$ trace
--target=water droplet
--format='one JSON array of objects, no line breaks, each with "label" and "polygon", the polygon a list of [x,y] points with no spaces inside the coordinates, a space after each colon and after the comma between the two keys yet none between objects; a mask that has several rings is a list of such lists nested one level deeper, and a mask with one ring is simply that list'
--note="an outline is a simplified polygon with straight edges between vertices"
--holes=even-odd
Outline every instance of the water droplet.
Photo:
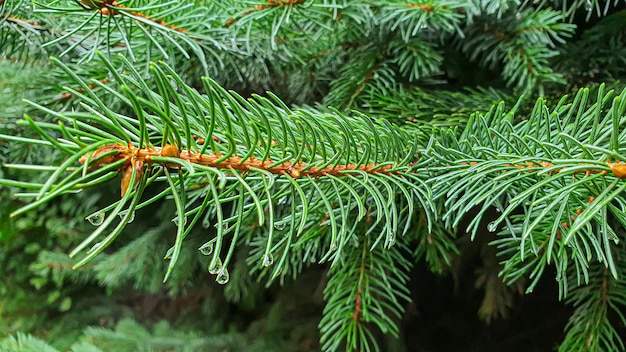
[{"label": "water droplet", "polygon": [[227,269],[228,268],[222,268],[217,275],[216,282],[223,285],[226,284],[229,280],[229,273]]},{"label": "water droplet", "polygon": [[223,269],[223,265],[221,260],[218,256],[217,259],[210,262],[208,269],[208,272],[215,275],[216,274]]},{"label": "water droplet", "polygon": [[[179,219],[178,216],[173,219],[171,220],[175,223],[178,224]],[[187,217],[185,217],[183,222],[183,226],[185,226],[187,223]],[[204,226],[204,223],[203,224]]]},{"label": "water droplet", "polygon": [[394,245],[396,240],[395,236],[393,234],[389,234],[387,237],[387,246],[390,247]]},{"label": "water droplet", "polygon": [[285,229],[286,225],[286,223],[284,222],[277,222],[275,223],[274,224],[274,228],[277,230],[281,230]]},{"label": "water droplet", "polygon": [[100,242],[98,242],[94,244],[89,251],[90,252],[92,252],[96,250],[103,245],[102,244],[101,242]]},{"label": "water droplet", "polygon": [[286,197],[282,197],[278,200],[278,204],[280,205],[283,205],[287,203],[288,198],[285,196]]},{"label": "water droplet", "polygon": [[487,225],[487,230],[490,232],[494,232],[496,231],[498,226],[494,220]]},{"label": "water droplet", "polygon": [[85,218],[85,219],[89,221],[92,225],[97,226],[101,225],[103,222],[105,217],[105,213],[103,212],[98,212],[100,213],[96,213],[92,214]]},{"label": "water droplet", "polygon": [[204,220],[203,218],[202,225],[205,229],[206,228],[210,227],[210,222],[209,220],[205,218]]},{"label": "water droplet", "polygon": [[[224,232],[228,231],[230,226],[229,223],[225,222],[222,222],[221,228]],[[219,227],[219,223],[214,224],[215,228],[217,228]]]},{"label": "water droplet", "polygon": [[500,213],[503,211],[498,207],[495,208],[496,212]]},{"label": "water droplet", "polygon": [[203,255],[208,256],[212,254],[214,250],[214,243],[213,241],[203,244],[199,249],[199,250]]},{"label": "water droplet", "polygon": [[590,0],[586,0],[585,5],[585,9],[588,13],[589,12],[592,10],[592,1]]},{"label": "water droplet", "polygon": [[[130,214],[129,218],[128,223],[132,223],[134,221],[135,217],[135,213],[134,211]],[[124,218],[128,212],[126,211],[124,211],[119,213],[120,218]]]},{"label": "water droplet", "polygon": [[268,267],[273,264],[274,260],[272,255],[273,254],[269,253],[268,254],[264,256],[263,261],[263,265],[264,267]]}]

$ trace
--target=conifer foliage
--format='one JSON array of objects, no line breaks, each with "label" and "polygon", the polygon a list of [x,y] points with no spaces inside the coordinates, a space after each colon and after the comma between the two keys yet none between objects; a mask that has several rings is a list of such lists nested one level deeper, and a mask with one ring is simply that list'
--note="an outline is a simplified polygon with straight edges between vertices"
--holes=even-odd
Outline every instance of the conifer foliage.
[{"label": "conifer foliage", "polygon": [[[149,330],[131,319],[117,319],[105,328],[81,326],[72,339],[47,342],[35,334],[45,322],[34,318],[18,324],[0,323],[12,335],[0,341],[0,350],[98,351],[103,350],[194,350],[211,348],[387,351],[384,341],[402,336],[402,319],[412,299],[411,273],[419,266],[438,274],[453,273],[463,252],[480,244],[486,267],[475,285],[486,288],[479,314],[487,322],[507,316],[519,287],[530,295],[548,275],[558,283],[558,298],[573,308],[559,351],[623,350],[626,261],[626,91],[622,91],[625,14],[622,1],[481,1],[423,0],[401,1],[271,0],[232,1],[80,0],[40,1],[0,0],[0,103],[1,193],[0,270],[14,273],[1,277],[0,302],[37,300],[72,316],[73,305],[94,307],[71,286],[97,291],[89,282],[106,286],[108,298],[123,290],[199,298],[187,306],[201,311],[203,325],[219,322],[219,302],[225,300],[242,308],[257,304],[265,287],[283,287],[320,267],[326,273],[317,279],[324,305],[318,317],[318,341],[297,344],[249,343],[242,332],[196,325],[188,332],[178,332],[162,321]],[[0,307],[2,321],[21,312]],[[39,293],[26,294],[34,285]]]}]

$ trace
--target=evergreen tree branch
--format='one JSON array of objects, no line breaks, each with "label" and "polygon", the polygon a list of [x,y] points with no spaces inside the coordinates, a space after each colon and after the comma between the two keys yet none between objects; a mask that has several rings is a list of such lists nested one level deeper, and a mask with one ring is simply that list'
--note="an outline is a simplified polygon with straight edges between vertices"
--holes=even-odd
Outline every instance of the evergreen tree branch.
[{"label": "evergreen tree branch", "polygon": [[469,26],[465,32],[467,38],[463,40],[456,40],[461,48],[472,60],[479,59],[481,64],[491,68],[504,64],[502,75],[510,86],[515,86],[523,91],[528,91],[537,88],[542,94],[544,82],[557,82],[564,83],[562,76],[552,70],[547,59],[557,56],[558,52],[555,48],[556,43],[563,43],[565,38],[571,36],[574,26],[562,22],[564,14],[548,9],[542,10],[526,9],[510,15],[505,18],[494,21],[494,17],[487,17],[481,21],[482,26],[478,23]]},{"label": "evergreen tree branch", "polygon": [[[622,312],[626,300],[624,283],[622,279],[616,279],[601,265],[595,263],[590,266],[591,276],[589,284],[584,286],[572,280],[571,286],[577,286],[571,293],[567,303],[574,305],[575,310],[566,328],[567,334],[563,342],[559,347],[559,351],[598,350],[616,351],[625,349],[623,340],[611,320],[622,326],[626,324],[626,320]],[[615,247],[617,266],[623,271],[625,250],[621,247]]]},{"label": "evergreen tree branch", "polygon": [[[618,275],[610,243],[618,240],[620,226],[608,220],[610,216],[623,221],[621,212],[624,170],[626,164],[609,160],[622,159],[623,145],[620,141],[624,122],[624,94],[614,97],[612,92],[601,89],[596,102],[587,108],[588,90],[580,90],[571,105],[565,105],[562,99],[551,112],[540,98],[528,119],[512,125],[514,112],[504,113],[501,105],[486,115],[474,115],[459,139],[450,133],[442,134],[440,140],[434,143],[427,153],[442,164],[441,175],[430,179],[434,197],[444,205],[442,218],[452,227],[458,226],[463,216],[477,206],[478,212],[470,222],[467,231],[474,236],[481,230],[480,225],[485,210],[495,207],[502,214],[486,228],[493,233],[503,226],[502,253],[508,256],[503,274],[513,281],[522,275],[529,274],[534,280],[527,290],[531,292],[547,264],[554,262],[561,276],[573,256],[578,275],[588,280],[588,263],[593,258],[604,264],[614,276]],[[561,277],[562,295],[567,293],[566,281]],[[521,208],[524,216],[514,215]]]},{"label": "evergreen tree branch", "polygon": [[81,62],[92,60],[98,50],[109,54],[124,53],[133,62],[144,59],[146,64],[152,58],[161,58],[175,64],[173,58],[178,55],[190,60],[190,52],[200,59],[205,74],[217,71],[222,64],[219,60],[207,60],[207,55],[219,59],[219,52],[227,49],[220,43],[226,32],[218,28],[207,27],[205,23],[215,20],[213,7],[205,7],[196,2],[122,1],[98,1],[86,0],[81,2],[77,1],[53,2],[49,4],[39,4],[38,12],[58,15],[71,13],[73,16],[63,16],[63,22],[53,22],[55,17],[49,16],[47,25],[54,38],[43,45],[44,48],[60,46],[59,58],[71,54],[78,54]]},{"label": "evergreen tree branch", "polygon": [[[83,107],[95,115],[78,112],[54,113],[55,117],[76,127],[65,129],[69,136],[58,141],[40,127],[58,131],[58,126],[30,121],[50,144],[62,149],[71,156],[36,191],[38,200],[13,213],[16,215],[40,205],[61,194],[109,180],[121,172],[122,199],[101,211],[108,213],[98,228],[70,253],[74,256],[98,239],[120,214],[124,218],[105,239],[94,246],[76,266],[83,265],[104,249],[119,233],[136,211],[169,193],[182,205],[200,196],[214,199],[197,207],[178,209],[179,233],[171,257],[171,266],[175,263],[181,244],[189,229],[182,219],[193,216],[191,227],[208,208],[217,215],[215,247],[211,267],[222,268],[220,253],[224,236],[239,228],[224,226],[229,223],[236,223],[256,214],[256,222],[269,228],[265,258],[272,253],[272,235],[277,223],[273,208],[275,194],[300,199],[290,216],[301,219],[297,226],[293,221],[289,231],[303,231],[310,217],[329,216],[331,240],[329,252],[338,257],[353,224],[358,224],[371,210],[374,220],[370,232],[379,224],[385,225],[376,242],[389,246],[408,229],[404,224],[412,217],[415,202],[428,210],[427,191],[414,163],[416,145],[402,145],[399,141],[409,139],[399,128],[361,116],[349,117],[334,112],[315,117],[306,111],[290,110],[279,101],[257,97],[246,101],[233,93],[227,92],[210,80],[204,80],[207,96],[202,96],[187,86],[166,65],[153,65],[155,91],[146,90],[147,84],[139,75],[117,75],[115,85],[122,86],[118,98],[135,111],[136,118],[120,115],[112,111],[81,81],[84,91],[70,90],[85,103]],[[169,169],[178,170],[179,181],[166,177],[171,186],[156,197],[141,201],[142,190],[156,182],[162,182]],[[226,219],[222,213],[222,202],[233,201],[248,210]],[[101,129],[82,128],[95,118]],[[84,166],[67,173],[70,166],[80,160]],[[183,186],[194,193],[174,191]],[[236,185],[243,185],[245,193],[239,194]],[[349,215],[353,210],[359,214],[355,219]],[[302,197],[309,192],[310,198]]]},{"label": "evergreen tree branch", "polygon": [[370,251],[371,241],[367,236],[361,239],[354,238],[344,253],[344,262],[331,270],[331,277],[324,291],[324,296],[327,301],[324,311],[324,317],[320,323],[322,350],[327,351],[337,350],[345,342],[347,351],[380,351],[372,326],[376,326],[382,332],[397,336],[399,332],[393,317],[399,318],[404,310],[400,302],[410,300],[406,286],[408,279],[406,273],[411,265],[403,256],[402,246],[397,245],[388,250],[376,249]]},{"label": "evergreen tree branch", "polygon": [[[538,99],[532,111],[525,111],[520,99],[509,111],[495,101],[517,101],[509,92],[492,88],[501,83],[519,91],[544,93],[551,83],[574,77],[612,79],[620,77],[621,12],[608,17],[566,45],[574,30],[568,19],[605,15],[619,9],[616,2],[582,1],[565,2],[475,1],[258,1],[182,2],[90,0],[35,3],[0,0],[0,49],[8,60],[0,70],[28,67],[26,72],[0,76],[9,118],[1,116],[0,141],[3,195],[11,193],[11,206],[0,207],[2,214],[51,217],[55,210],[42,207],[56,199],[80,199],[60,203],[80,219],[94,210],[94,197],[83,191],[116,182],[121,194],[86,219],[97,227],[87,237],[63,239],[60,247],[40,249],[32,268],[35,286],[56,285],[48,300],[60,301],[64,281],[99,282],[113,291],[145,269],[133,261],[152,264],[151,271],[164,273],[172,295],[189,284],[192,270],[201,264],[222,284],[235,279],[238,285],[228,294],[234,303],[246,295],[250,275],[269,284],[295,278],[310,264],[328,263],[330,279],[325,291],[327,304],[321,324],[323,349],[378,349],[379,332],[397,334],[402,301],[407,299],[408,252],[437,272],[444,272],[458,250],[455,235],[470,234],[469,239],[497,231],[493,245],[502,261],[498,279],[495,255],[488,253],[488,270],[475,282],[488,288],[480,314],[486,319],[505,313],[510,300],[501,281],[533,291],[550,266],[555,269],[561,299],[570,299],[576,310],[561,350],[624,349],[615,323],[622,323],[623,250],[626,164],[624,158],[626,92],[618,94],[602,85],[593,91],[582,89],[570,100]],[[155,204],[164,205],[159,219],[167,224],[126,240],[121,236],[132,220]],[[37,223],[56,241],[64,220],[58,218]],[[109,341],[134,340],[122,330],[94,332]],[[0,343],[47,348],[40,341],[18,336]],[[139,289],[158,291],[161,277],[134,281]],[[181,346],[185,339],[163,330],[172,339],[160,346]],[[50,70],[39,59],[51,54],[61,57]],[[140,341],[152,340],[158,334],[136,327]],[[496,74],[503,78],[488,89],[478,89]],[[170,232],[170,241],[157,241],[154,230]],[[0,239],[12,238],[18,230],[1,228]],[[471,70],[476,76],[461,79],[455,71]],[[97,350],[85,342],[74,349]],[[31,99],[22,105],[10,103],[25,97]],[[499,213],[491,223],[486,220],[489,213]],[[58,309],[70,309],[65,297]],[[288,107],[293,102],[315,106]],[[72,259],[60,254],[69,247]]]}]

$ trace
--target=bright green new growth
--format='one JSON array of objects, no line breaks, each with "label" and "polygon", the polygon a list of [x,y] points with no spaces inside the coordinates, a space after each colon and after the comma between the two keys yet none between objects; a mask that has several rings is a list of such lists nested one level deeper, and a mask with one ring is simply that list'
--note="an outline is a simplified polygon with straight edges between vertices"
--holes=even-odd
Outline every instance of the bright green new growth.
[{"label": "bright green new growth", "polygon": [[[506,1],[470,4],[458,1],[418,2],[355,2],[350,5],[327,1],[194,5],[186,2],[131,1],[121,4],[87,11],[68,1],[42,5],[31,15],[66,21],[61,27],[75,28],[52,38],[35,36],[47,45],[21,45],[14,34],[4,36],[8,55],[33,60],[53,54],[54,72],[67,95],[25,102],[27,113],[16,125],[30,128],[38,137],[0,134],[5,143],[28,143],[61,152],[58,165],[4,164],[9,169],[34,170],[46,176],[40,183],[0,178],[0,184],[27,190],[14,195],[28,203],[11,214],[19,217],[55,199],[122,180],[122,198],[86,217],[96,228],[69,253],[73,268],[85,271],[147,206],[172,201],[171,219],[176,226],[173,245],[165,254],[164,282],[175,275],[193,229],[209,229],[206,241],[197,249],[208,258],[208,270],[219,284],[229,284],[235,254],[247,246],[250,275],[282,283],[297,276],[306,265],[327,263],[329,279],[324,290],[325,308],[319,325],[322,350],[379,350],[380,333],[397,336],[405,304],[411,300],[407,286],[410,270],[425,258],[432,271],[439,272],[450,266],[451,256],[458,251],[451,232],[475,237],[494,231],[502,281],[511,284],[527,278],[526,292],[532,292],[549,265],[555,268],[560,297],[576,307],[560,350],[623,349],[623,342],[608,316],[622,325],[626,266],[623,240],[626,223],[626,184],[620,160],[626,159],[626,93],[599,86],[596,90],[582,89],[553,103],[541,98],[527,112],[521,99],[507,110],[503,92],[482,89],[460,92],[430,92],[409,82],[434,83],[441,77],[443,60],[438,41],[452,41],[461,52],[485,67],[500,67],[504,84],[532,94],[545,92],[548,82],[565,82],[564,75],[547,64],[558,52],[554,47],[570,36],[574,25],[564,22],[584,1],[558,11],[543,4],[532,7]],[[294,101],[325,92],[321,99],[326,106],[289,107],[277,94],[243,96],[225,88],[239,79],[266,88],[268,72],[280,77],[297,76],[279,89]],[[14,18],[31,14],[29,5],[19,1],[4,3],[6,14],[0,21],[21,33],[31,29]],[[172,29],[139,14],[142,10],[176,28]],[[293,72],[309,72],[317,78],[308,82]],[[177,146],[176,154],[157,153],[169,145]],[[487,222],[484,214],[495,209],[500,215]],[[475,112],[462,114],[461,98]],[[56,18],[42,13],[73,14]],[[482,29],[498,25],[496,34]],[[435,107],[423,110],[415,103]],[[63,50],[48,52],[58,44]]]}]

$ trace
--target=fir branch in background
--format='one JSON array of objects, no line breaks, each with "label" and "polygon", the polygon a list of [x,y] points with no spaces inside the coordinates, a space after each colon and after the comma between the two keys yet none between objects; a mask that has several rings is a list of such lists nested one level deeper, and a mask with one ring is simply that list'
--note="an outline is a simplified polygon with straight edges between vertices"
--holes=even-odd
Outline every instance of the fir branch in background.
[{"label": "fir branch in background", "polygon": [[[559,347],[559,351],[595,350],[612,351],[625,350],[623,338],[615,327],[623,327],[626,323],[623,311],[626,300],[626,286],[623,279],[614,279],[603,265],[596,263],[590,266],[590,283],[583,285],[572,277],[570,285],[576,287],[570,294],[567,302],[576,308],[566,328],[567,334],[563,342]],[[626,253],[622,244],[614,247],[617,266],[621,271],[619,277],[623,277]]]},{"label": "fir branch in background", "polygon": [[461,2],[453,1],[421,2],[412,2],[408,3],[401,1],[390,1],[380,8],[381,14],[381,23],[385,25],[391,25],[391,30],[399,33],[403,41],[408,42],[413,38],[421,36],[424,32],[433,31],[437,33],[461,32],[460,25],[463,16],[462,12],[466,11],[468,5]]},{"label": "fir branch in background", "polygon": [[583,10],[585,14],[585,20],[589,21],[592,16],[602,17],[607,15],[613,9],[624,2],[621,0],[576,0],[571,1],[567,0],[560,1],[555,4],[550,4],[547,0],[542,0],[536,5],[541,7],[554,6],[556,9],[560,9],[562,13],[569,16],[568,19],[570,22],[574,21],[575,16]]},{"label": "fir branch in background", "polygon": [[[487,112],[492,105],[504,100],[512,106],[515,102],[508,99],[506,92],[493,89],[468,89],[464,91],[430,90],[416,87],[408,88],[378,85],[371,88],[363,98],[363,103],[359,110],[367,114],[374,113],[378,116],[397,123],[406,123],[406,128],[412,130],[417,134],[428,131],[428,126],[433,126],[432,132],[441,128],[464,127],[470,115],[475,112]],[[424,133],[426,140],[420,145],[426,145],[431,133]]]},{"label": "fir branch in background", "polygon": [[430,270],[434,273],[441,274],[452,266],[452,261],[455,256],[459,254],[459,250],[455,241],[454,234],[440,222],[436,222],[429,228],[426,223],[427,218],[423,215],[418,217],[416,222],[412,227],[412,231],[407,235],[413,238],[416,243],[413,255],[416,262],[420,262],[423,258],[428,265]]},{"label": "fir branch in background", "polygon": [[526,9],[515,13],[511,13],[502,19],[489,16],[474,19],[475,22],[464,31],[466,38],[457,38],[457,42],[462,51],[468,55],[471,60],[479,60],[480,64],[491,69],[502,66],[502,76],[509,86],[513,86],[522,91],[531,91],[537,89],[543,94],[545,84],[552,83],[565,84],[562,75],[553,71],[549,64],[549,59],[558,55],[556,48],[557,43],[564,43],[564,38],[570,37],[574,29],[572,25],[563,23],[563,14],[550,9],[540,10]]},{"label": "fir branch in background", "polygon": [[47,52],[41,45],[51,38],[46,26],[46,18],[39,16],[32,11],[32,6],[27,1],[21,0],[5,0],[0,3],[0,51],[4,57],[10,58],[15,61],[26,63],[31,63],[39,58],[47,58]]},{"label": "fir branch in background", "polygon": [[[568,78],[568,82],[571,87],[576,88],[602,82],[612,83],[621,79],[625,75],[624,66],[626,54],[625,50],[626,38],[624,31],[626,27],[626,13],[622,11],[602,18],[597,24],[582,33],[579,39],[569,43],[564,48],[564,53],[558,56],[555,63],[558,71]],[[593,51],[587,50],[591,46],[595,47]]]},{"label": "fir branch in background", "polygon": [[[91,61],[98,50],[112,54],[123,53],[133,62],[140,58],[147,64],[150,60],[158,59],[167,60],[173,66],[180,60],[175,57],[181,55],[180,61],[190,60],[193,53],[204,70],[204,74],[216,72],[223,67],[218,52],[225,51],[226,47],[221,43],[225,30],[205,25],[218,19],[209,17],[216,12],[212,7],[205,7],[195,2],[125,1],[97,1],[87,0],[80,2],[70,0],[62,2],[55,1],[48,4],[40,4],[36,11],[40,13],[50,14],[48,28],[54,39],[47,41],[42,47],[59,47],[59,57],[71,54],[80,56],[79,62]],[[71,16],[57,16],[63,14],[71,14]],[[53,21],[56,17],[63,21]]]},{"label": "fir branch in background", "polygon": [[[204,349],[214,349],[249,348],[253,351],[261,351],[264,346],[249,346],[242,336],[231,335],[203,337],[193,332],[185,332],[173,330],[166,321],[155,324],[152,332],[134,321],[128,319],[119,321],[114,330],[96,327],[87,328],[80,340],[72,344],[71,352],[132,351],[148,349],[153,350],[184,351]],[[0,350],[7,351],[26,351],[59,352],[59,350],[41,340],[29,335],[19,334],[15,337],[9,337],[0,341]]]},{"label": "fir branch in background", "polygon": [[379,247],[371,250],[374,241],[367,236],[360,239],[355,238],[343,255],[343,263],[331,269],[330,278],[324,292],[327,302],[320,325],[322,350],[333,351],[341,348],[345,340],[346,351],[380,351],[376,337],[377,333],[371,329],[376,325],[378,331],[398,337],[399,331],[397,320],[401,318],[404,309],[402,303],[410,301],[409,292],[406,286],[408,279],[407,273],[412,265],[405,257],[404,249],[400,244],[385,251]]}]

